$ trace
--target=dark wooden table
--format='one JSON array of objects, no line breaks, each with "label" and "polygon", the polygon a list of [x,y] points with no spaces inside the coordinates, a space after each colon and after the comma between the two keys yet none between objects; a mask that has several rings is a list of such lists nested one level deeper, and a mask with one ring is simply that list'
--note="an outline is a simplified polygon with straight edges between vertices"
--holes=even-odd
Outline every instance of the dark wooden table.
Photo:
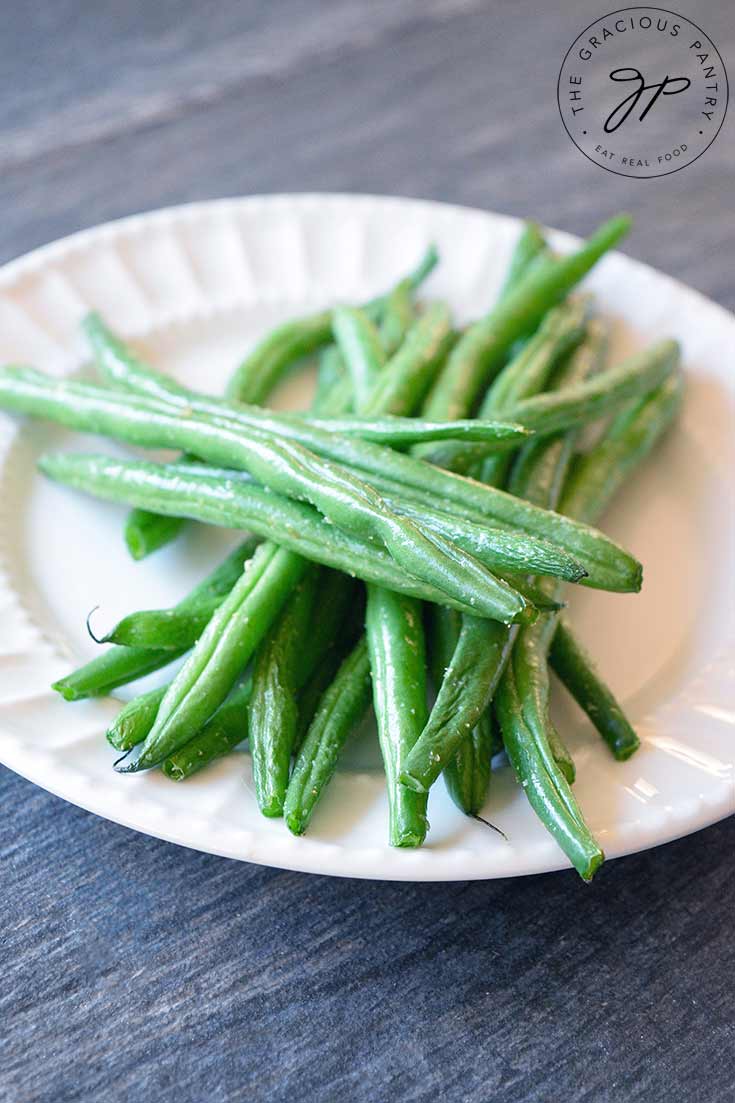
[{"label": "dark wooden table", "polygon": [[[593,887],[584,887],[571,872],[511,881],[439,885],[387,884],[332,880],[263,869],[186,851],[85,814],[2,770],[0,915],[3,965],[0,1097],[9,1100],[310,1100],[634,1101],[732,1100],[735,1094],[733,819],[652,852],[609,864]],[[730,308],[735,305],[732,118],[707,154],[681,173],[639,182],[601,171],[577,153],[562,129],[555,98],[556,73],[569,43],[605,6],[583,0],[554,5],[538,0],[377,0],[187,3],[176,0],[43,0],[6,13],[0,81],[0,260],[72,231],[132,212],[205,197],[289,190],[345,190],[428,196],[536,217],[580,233],[620,207],[637,216],[627,251],[692,284]],[[729,0],[676,0],[676,7],[703,25],[735,72],[735,21]]]}]

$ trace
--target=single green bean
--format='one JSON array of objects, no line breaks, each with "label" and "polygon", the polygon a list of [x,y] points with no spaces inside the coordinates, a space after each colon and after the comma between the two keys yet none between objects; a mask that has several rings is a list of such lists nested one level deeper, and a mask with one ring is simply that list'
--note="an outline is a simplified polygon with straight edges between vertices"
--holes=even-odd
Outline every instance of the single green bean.
[{"label": "single green bean", "polygon": [[626,761],[640,746],[639,739],[613,694],[597,674],[592,659],[576,638],[567,622],[562,617],[557,624],[549,654],[551,667],[597,729],[618,761]]},{"label": "single green bean", "polygon": [[249,740],[256,797],[261,812],[270,818],[282,815],[298,721],[297,707],[298,675],[303,649],[307,644],[309,627],[313,614],[319,573],[311,566],[302,577],[258,649],[253,674],[253,690],[248,711]]},{"label": "single green bean", "polygon": [[297,555],[270,545],[262,545],[247,564],[242,577],[214,614],[192,652],[170,685],[160,705],[155,722],[144,743],[139,756],[133,763],[120,768],[122,772],[133,772],[155,766],[178,749],[200,729],[226,698],[279,611],[290,590],[306,569],[307,563]]},{"label": "single green bean", "polygon": [[118,750],[127,751],[144,741],[154,723],[158,709],[167,689],[165,685],[138,696],[126,704],[118,714],[113,723],[107,730],[106,737],[111,746]]},{"label": "single green bean", "polygon": [[463,740],[468,738],[491,700],[509,656],[516,630],[471,616],[465,616],[451,661],[445,672],[438,695],[426,725],[407,757],[399,781],[414,792],[426,793],[450,761]]},{"label": "single green bean", "polygon": [[185,519],[157,516],[141,510],[131,510],[126,519],[124,530],[124,541],[133,560],[139,561],[175,540],[185,524]]},{"label": "single green bean", "polygon": [[430,416],[453,418],[467,416],[499,368],[513,343],[533,330],[550,308],[563,298],[586,274],[605,252],[612,248],[628,230],[631,220],[626,216],[618,216],[603,225],[576,253],[556,259],[543,259],[532,265],[485,319],[470,327],[450,355],[448,364],[439,384],[434,390],[425,412]]},{"label": "single green bean", "polygon": [[414,320],[413,289],[410,280],[404,279],[397,284],[387,297],[379,329],[380,341],[383,349],[388,357],[392,356],[402,344]]},{"label": "single green bean", "polygon": [[526,220],[516,242],[499,295],[501,301],[510,291],[514,289],[531,266],[536,260],[549,254],[547,242],[539,225],[531,220]]},{"label": "single green bean", "polygon": [[287,792],[284,813],[287,826],[293,834],[300,835],[305,832],[321,794],[333,775],[344,743],[365,714],[370,704],[371,687],[370,668],[366,642],[363,636],[340,666],[336,677],[324,694],[296,759]]},{"label": "single green bean", "polygon": [[234,691],[195,736],[161,763],[162,772],[172,781],[182,781],[194,774],[216,759],[228,754],[247,737],[247,709],[252,685],[248,682]]},{"label": "single green bean", "polygon": [[[493,735],[490,720],[490,710],[486,709],[469,738],[462,741],[444,768],[443,775],[446,787],[453,801],[463,813],[473,816],[478,814],[486,799],[490,781],[492,748],[487,738]],[[444,676],[450,665],[459,638],[462,622],[460,615],[455,610],[434,606],[428,610],[431,647],[431,660],[432,678],[436,692],[440,692]]]},{"label": "single green bean", "polygon": [[445,768],[443,777],[448,791],[456,806],[466,815],[477,816],[486,802],[491,777],[494,736],[490,711],[486,709],[468,738],[462,741]]},{"label": "single green bean", "polygon": [[101,654],[52,684],[52,688],[68,701],[75,701],[108,694],[117,688],[166,666],[185,653],[186,647],[179,652],[166,649],[155,649],[112,646]]},{"label": "single green bean", "polygon": [[332,330],[334,338],[344,361],[356,402],[362,403],[377,379],[385,363],[386,358],[377,328],[362,311],[349,307],[338,307],[333,312]]},{"label": "single green bean", "polygon": [[590,881],[604,860],[604,854],[587,827],[569,786],[547,745],[526,726],[512,669],[509,665],[495,695],[495,709],[501,724],[506,753],[531,805],[584,880]]},{"label": "single green bean", "polygon": [[124,617],[100,641],[132,647],[159,648],[178,650],[192,647],[214,612],[242,575],[245,562],[251,558],[260,542],[260,538],[252,536],[236,546],[209,575],[178,603],[171,608],[137,611]]},{"label": "single green bean", "polygon": [[[331,344],[321,354],[317,371],[317,381],[315,394],[311,406],[311,412],[323,416],[328,415],[332,407],[333,397],[335,390],[340,390],[344,387],[349,388],[349,381],[346,377],[344,363],[338,348]],[[350,407],[342,405],[346,410]]]},{"label": "single green bean", "polygon": [[389,838],[391,846],[412,847],[421,845],[427,832],[426,795],[409,791],[397,782],[404,761],[423,728],[427,717],[425,648],[420,605],[415,599],[406,598],[374,586],[368,586],[366,635],[372,680],[374,709],[378,725],[378,733],[387,781],[389,808]]}]

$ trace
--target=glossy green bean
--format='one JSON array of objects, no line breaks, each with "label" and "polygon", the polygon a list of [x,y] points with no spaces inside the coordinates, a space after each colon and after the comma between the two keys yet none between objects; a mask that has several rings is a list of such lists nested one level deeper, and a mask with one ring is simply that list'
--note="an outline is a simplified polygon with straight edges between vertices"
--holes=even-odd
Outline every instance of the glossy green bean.
[{"label": "glossy green bean", "polygon": [[250,682],[234,690],[226,700],[196,735],[161,763],[161,771],[172,781],[182,781],[196,773],[213,761],[228,754],[247,737],[247,708],[251,691]]},{"label": "glossy green bean", "polygon": [[152,727],[161,702],[167,689],[166,685],[138,696],[124,706],[106,732],[106,737],[111,746],[118,750],[127,751],[144,741]]},{"label": "glossy green bean", "polygon": [[366,635],[372,680],[374,709],[378,726],[378,734],[387,782],[389,809],[389,838],[391,846],[412,847],[421,845],[427,832],[426,795],[409,791],[398,782],[404,761],[422,730],[427,717],[425,645],[420,605],[415,599],[407,598],[374,586],[368,586],[366,621]]},{"label": "glossy green bean", "polygon": [[123,461],[106,456],[66,453],[41,456],[38,467],[51,478],[104,499],[133,504],[230,528],[240,528],[273,538],[276,542],[308,559],[423,600],[448,604],[463,611],[474,612],[468,601],[457,600],[435,587],[405,573],[386,552],[369,542],[344,533],[329,523],[312,507],[272,493],[250,482],[208,474],[207,469],[199,466],[149,464],[142,461]]},{"label": "glossy green bean", "polygon": [[446,766],[443,775],[447,789],[456,806],[466,815],[477,816],[486,802],[491,778],[494,735],[490,711],[486,708],[467,739],[463,740]]},{"label": "glossy green bean", "polygon": [[[314,414],[323,416],[328,415],[331,409],[335,391],[344,388],[349,391],[350,385],[345,373],[345,367],[339,349],[334,345],[329,345],[321,354],[318,365],[316,389],[311,406],[311,410]],[[349,409],[349,404],[342,403],[339,409]]]},{"label": "glossy green bean", "polygon": [[563,850],[583,879],[589,882],[604,860],[604,854],[587,827],[569,786],[547,745],[526,726],[511,665],[509,665],[494,698],[495,709],[501,723],[505,750],[527,798],[539,817]]},{"label": "glossy green bean", "polygon": [[192,647],[214,612],[241,576],[245,562],[252,557],[260,541],[260,537],[250,536],[229,553],[211,573],[176,605],[170,608],[137,611],[123,617],[100,641],[131,647],[160,648],[177,650]]},{"label": "glossy green bean", "polygon": [[351,307],[337,307],[332,313],[332,328],[334,339],[341,353],[357,404],[362,404],[385,364],[386,357],[377,328],[362,311]]},{"label": "glossy green bean", "polygon": [[548,253],[548,247],[542,231],[538,224],[526,219],[513,251],[505,278],[499,294],[500,300],[518,285],[521,279],[526,274],[532,263]]},{"label": "glossy green bean", "polygon": [[305,832],[321,794],[335,771],[338,759],[346,740],[365,714],[370,704],[371,688],[370,668],[366,642],[363,636],[342,663],[335,678],[322,697],[316,713],[297,756],[287,791],[284,814],[287,826],[293,834],[300,835]]},{"label": "glossy green bean", "polygon": [[575,637],[568,623],[561,617],[555,631],[549,654],[550,665],[561,681],[592,722],[618,761],[626,761],[641,745],[638,737],[613,694],[598,675],[591,657]]},{"label": "glossy green bean", "polygon": [[380,342],[387,356],[392,356],[401,345],[412,325],[414,320],[413,289],[410,280],[404,279],[397,284],[389,294],[386,301],[379,327]]},{"label": "glossy green bean", "polygon": [[123,533],[125,542],[132,559],[139,561],[177,539],[186,521],[180,518],[157,516],[141,510],[131,510],[126,519]]},{"label": "glossy green bean", "polygon": [[167,407],[136,395],[116,395],[87,385],[46,381],[36,372],[6,369],[0,376],[0,405],[50,418],[80,429],[87,429],[145,446],[174,446],[213,462],[243,468],[271,489],[311,502],[329,520],[349,532],[380,542],[406,571],[459,600],[467,600],[480,616],[496,617],[506,622],[527,618],[529,610],[524,600],[470,556],[460,555],[454,545],[389,510],[374,489],[344,468],[325,460],[294,443],[253,434],[247,438],[228,424],[222,424],[180,411],[172,413]]},{"label": "glossy green bean", "polygon": [[550,308],[567,295],[573,286],[580,281],[603,254],[613,247],[628,230],[631,220],[626,216],[620,216],[604,224],[577,252],[564,257],[543,259],[529,267],[519,281],[485,318],[471,327],[453,350],[439,384],[433,391],[425,413],[450,418],[467,416],[499,368],[513,343],[533,330]]},{"label": "glossy green bean", "polygon": [[465,616],[462,621],[459,638],[426,725],[407,757],[399,781],[414,792],[426,793],[450,761],[463,740],[468,738],[492,698],[510,653],[516,630],[471,616]]},{"label": "glossy green bean", "polygon": [[314,601],[317,590],[318,574],[314,567],[309,567],[286,602],[279,616],[258,648],[252,677],[253,688],[248,711],[248,727],[255,793],[260,810],[265,816],[274,817],[282,815],[298,721],[297,705],[298,677],[304,647],[308,645],[308,631],[314,612]]},{"label": "glossy green bean", "polygon": [[166,649],[155,649],[112,646],[101,654],[52,684],[52,688],[68,701],[75,701],[108,694],[117,688],[166,666],[185,653],[186,647],[179,652]]},{"label": "glossy green bean", "polygon": [[246,566],[241,578],[216,611],[190,655],[170,685],[160,705],[155,722],[134,762],[121,768],[121,772],[134,772],[154,766],[177,750],[200,729],[227,697],[259,643],[277,615],[290,590],[303,573],[307,565],[298,555],[268,545],[261,545]]}]

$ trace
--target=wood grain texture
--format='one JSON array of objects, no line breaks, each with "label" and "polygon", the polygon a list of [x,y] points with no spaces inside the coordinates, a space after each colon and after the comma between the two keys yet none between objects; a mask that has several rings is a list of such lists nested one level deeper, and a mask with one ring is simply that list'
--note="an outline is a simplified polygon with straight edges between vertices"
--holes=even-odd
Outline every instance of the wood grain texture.
[{"label": "wood grain texture", "polygon": [[[476,1103],[731,1100],[735,1094],[733,1000],[734,819],[648,854],[611,863],[591,888],[568,873],[486,884],[408,885],[332,880],[261,869],[179,849],[97,820],[2,770],[0,915],[3,965],[0,1097],[14,1101],[121,1100],[468,1100]],[[599,3],[467,0],[304,0],[198,3],[175,0],[41,0],[5,22],[0,91],[0,260],[99,221],[186,200],[255,192],[315,190],[365,191],[434,197],[535,217],[579,233],[621,207],[637,218],[626,250],[735,307],[732,116],[709,153],[683,172],[641,182],[605,173],[582,158],[563,132],[554,97],[557,71],[569,43],[600,11]],[[702,25],[733,68],[735,25],[728,0],[677,0],[676,8]]]}]

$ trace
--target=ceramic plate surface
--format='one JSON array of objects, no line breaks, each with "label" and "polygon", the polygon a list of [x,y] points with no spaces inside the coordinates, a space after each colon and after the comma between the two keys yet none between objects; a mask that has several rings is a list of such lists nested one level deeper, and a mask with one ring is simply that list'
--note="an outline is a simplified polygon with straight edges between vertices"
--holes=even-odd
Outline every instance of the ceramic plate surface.
[{"label": "ceramic plate surface", "polygon": [[[237,753],[180,786],[157,774],[116,776],[103,732],[118,707],[112,699],[66,704],[48,688],[51,681],[96,652],[84,629],[87,610],[100,604],[96,625],[108,625],[129,609],[164,606],[178,600],[234,538],[193,525],[178,543],[139,565],[129,560],[120,536],[124,510],[47,483],[35,472],[34,459],[48,446],[115,450],[111,444],[0,416],[0,759],[11,768],[74,804],[146,833],[215,854],[302,871],[375,878],[437,880],[501,877],[552,870],[568,864],[526,803],[507,766],[495,774],[486,813],[508,835],[508,842],[458,814],[439,782],[430,795],[430,839],[421,851],[397,851],[386,846],[386,795],[375,744],[369,731],[356,738],[305,839],[292,838],[282,822],[263,819],[256,808],[247,753]],[[572,616],[642,736],[643,749],[626,764],[616,764],[581,713],[559,695],[555,715],[579,767],[575,794],[609,858],[647,848],[703,827],[735,810],[734,518],[735,317],[671,279],[617,253],[605,259],[587,282],[613,327],[615,358],[664,334],[682,341],[688,384],[682,420],[604,519],[605,528],[643,560],[646,580],[641,596],[609,595],[580,590],[571,597]],[[511,218],[428,202],[355,196],[307,195],[211,202],[153,213],[86,231],[13,262],[0,272],[0,361],[27,362],[60,376],[79,370],[86,357],[77,329],[80,316],[93,307],[158,366],[192,385],[216,392],[254,340],[283,319],[341,300],[359,301],[385,288],[415,263],[428,241],[438,242],[443,260],[424,292],[449,299],[460,323],[479,315],[493,300],[520,225]],[[304,405],[309,381],[295,376],[281,390],[280,405]],[[555,233],[554,244],[568,250],[575,239]]]}]

